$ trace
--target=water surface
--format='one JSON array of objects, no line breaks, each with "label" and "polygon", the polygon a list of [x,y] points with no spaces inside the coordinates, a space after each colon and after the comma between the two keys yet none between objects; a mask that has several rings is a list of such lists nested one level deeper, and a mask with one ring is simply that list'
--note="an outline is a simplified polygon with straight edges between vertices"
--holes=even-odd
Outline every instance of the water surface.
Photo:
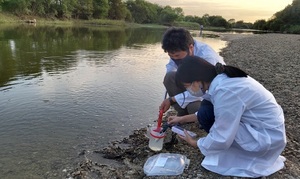
[{"label": "water surface", "polygon": [[[71,168],[79,153],[83,150],[96,150],[108,145],[109,141],[120,139],[129,135],[135,129],[144,127],[157,119],[158,107],[163,99],[165,90],[162,84],[162,80],[165,73],[165,65],[168,61],[167,54],[162,51],[160,42],[164,29],[148,29],[144,28],[132,29],[90,28],[85,27],[23,26],[8,27],[0,26],[0,127],[0,172],[1,178],[60,178],[64,176],[63,169]],[[217,39],[198,37],[197,32],[193,32],[195,38],[209,44],[217,51],[224,47],[226,42]]]}]

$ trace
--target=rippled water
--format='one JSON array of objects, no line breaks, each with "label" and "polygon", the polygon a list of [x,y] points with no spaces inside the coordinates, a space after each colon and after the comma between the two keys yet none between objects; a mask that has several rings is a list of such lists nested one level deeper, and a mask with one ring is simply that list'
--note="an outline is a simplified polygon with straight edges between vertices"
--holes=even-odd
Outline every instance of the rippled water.
[{"label": "rippled water", "polygon": [[[72,166],[79,152],[83,150],[96,150],[107,145],[110,140],[120,139],[130,134],[134,129],[143,127],[157,119],[158,108],[164,96],[164,88],[162,84],[162,79],[165,73],[165,65],[168,61],[167,55],[161,48],[160,39],[164,30],[144,29],[126,30],[120,29],[59,28],[27,27],[0,28],[0,122],[0,172],[1,178],[61,178],[63,174],[62,170]],[[209,44],[217,51],[226,46],[225,42],[218,39],[204,38],[195,36],[195,38]]]}]

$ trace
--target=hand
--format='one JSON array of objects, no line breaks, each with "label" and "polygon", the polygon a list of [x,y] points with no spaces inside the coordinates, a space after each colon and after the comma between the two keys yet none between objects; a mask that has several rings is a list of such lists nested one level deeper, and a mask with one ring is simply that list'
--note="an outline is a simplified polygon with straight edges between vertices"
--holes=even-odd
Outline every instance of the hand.
[{"label": "hand", "polygon": [[179,135],[178,136],[182,139],[184,140],[192,146],[195,147],[197,147],[197,141],[190,136],[187,131],[187,130],[184,129],[185,136]]},{"label": "hand", "polygon": [[163,110],[163,112],[166,112],[170,107],[170,101],[167,99],[165,99],[161,104],[159,108],[159,110]]},{"label": "hand", "polygon": [[172,125],[172,126],[177,124],[181,122],[182,122],[182,117],[176,116],[170,116],[168,119],[168,124]]}]

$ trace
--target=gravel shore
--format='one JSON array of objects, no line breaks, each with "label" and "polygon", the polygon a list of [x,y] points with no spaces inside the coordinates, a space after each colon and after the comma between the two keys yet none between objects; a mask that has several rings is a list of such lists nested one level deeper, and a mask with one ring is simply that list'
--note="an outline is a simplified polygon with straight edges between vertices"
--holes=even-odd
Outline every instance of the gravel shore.
[{"label": "gravel shore", "polygon": [[[251,76],[257,80],[273,93],[278,102],[283,108],[285,115],[288,143],[282,155],[287,158],[285,168],[278,172],[265,178],[272,179],[280,179],[284,178],[293,179],[300,178],[300,134],[299,130],[300,124],[300,99],[299,95],[300,89],[300,35],[274,34],[262,34],[248,35],[226,34],[220,37],[228,42],[228,46],[222,50],[221,54],[228,65],[236,66],[244,70]],[[199,178],[206,178],[237,179],[237,177],[222,176],[208,171],[201,167],[202,155],[198,149],[190,147],[183,141],[179,140],[178,144],[173,145],[169,148],[164,147],[164,149],[158,153],[176,153],[185,155],[191,161],[189,166],[180,176],[168,176],[146,177],[143,171],[143,165],[149,157],[158,154],[148,149],[148,139],[144,136],[146,129],[135,130],[129,137],[119,141],[112,142],[110,146],[102,150],[89,152],[82,152],[79,157],[78,167],[74,169],[70,169],[65,176],[68,178],[122,178],[130,178],[159,179],[188,178],[192,179]],[[203,130],[199,130],[195,124],[187,124],[186,128],[196,132],[200,136],[207,135]],[[171,110],[163,117],[165,119],[174,112]],[[167,133],[166,142],[170,139],[171,134]]]}]

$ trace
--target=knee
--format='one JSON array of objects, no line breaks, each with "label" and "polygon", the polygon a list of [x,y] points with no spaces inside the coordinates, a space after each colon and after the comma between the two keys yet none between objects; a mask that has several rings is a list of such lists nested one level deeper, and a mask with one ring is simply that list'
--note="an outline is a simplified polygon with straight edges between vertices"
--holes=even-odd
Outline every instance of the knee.
[{"label": "knee", "polygon": [[208,133],[215,120],[214,112],[213,107],[213,106],[210,102],[203,100],[201,106],[198,111],[197,116],[199,123],[204,129]]}]

